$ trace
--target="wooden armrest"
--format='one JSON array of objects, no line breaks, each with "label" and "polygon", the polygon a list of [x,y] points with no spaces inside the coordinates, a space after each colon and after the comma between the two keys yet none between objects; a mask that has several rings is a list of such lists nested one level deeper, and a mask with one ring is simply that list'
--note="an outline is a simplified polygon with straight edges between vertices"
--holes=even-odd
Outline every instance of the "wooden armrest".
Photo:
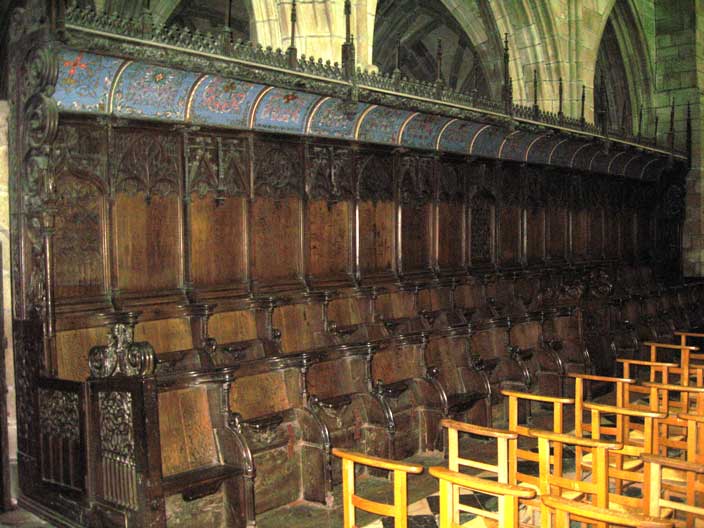
[{"label": "wooden armrest", "polygon": [[681,420],[690,421],[694,421],[702,423],[704,423],[704,415],[697,415],[691,414],[683,413],[678,415],[678,416]]},{"label": "wooden armrest", "polygon": [[519,498],[530,499],[535,497],[536,493],[534,489],[521,486],[497,482],[476,477],[453,471],[443,467],[435,466],[429,469],[430,474],[439,479],[448,481],[456,485],[485,493],[496,495],[511,495]]},{"label": "wooden armrest", "polygon": [[332,453],[336,456],[361,464],[381,469],[393,471],[402,471],[407,473],[418,474],[422,473],[424,468],[422,465],[389,460],[373,456],[369,456],[364,454],[337,448],[333,448]]},{"label": "wooden armrest", "polygon": [[704,337],[704,333],[700,333],[683,331],[675,331],[674,334],[675,335],[683,336],[688,337],[696,337],[700,338]]},{"label": "wooden armrest", "polygon": [[633,384],[636,383],[636,380],[629,378],[621,378],[604,376],[587,374],[575,373],[567,373],[568,376],[576,379],[577,378],[592,381],[599,381],[608,382]]},{"label": "wooden armrest", "polygon": [[623,444],[616,442],[610,442],[588,438],[583,438],[568,434],[562,433],[555,433],[551,431],[535,429],[528,429],[528,435],[539,438],[546,438],[546,439],[576,446],[588,448],[604,448],[610,450],[618,450],[623,448]]},{"label": "wooden armrest", "polygon": [[688,386],[681,385],[675,384],[664,384],[653,382],[646,381],[642,384],[647,387],[655,388],[664,390],[684,392],[695,393],[704,393],[704,387]]},{"label": "wooden armrest", "polygon": [[700,474],[704,474],[704,464],[690,462],[685,460],[650,454],[642,454],[641,457],[645,462],[657,464],[666,467],[678,470],[693,472]]},{"label": "wooden armrest", "polygon": [[595,410],[601,412],[618,414],[626,416],[660,419],[667,417],[668,413],[649,411],[645,411],[603,404],[599,404],[588,402],[584,402],[584,408],[588,410]]},{"label": "wooden armrest", "polygon": [[652,347],[660,348],[685,350],[696,351],[700,348],[695,346],[672,344],[668,343],[664,343],[650,342],[648,341],[641,344]]},{"label": "wooden armrest", "polygon": [[631,527],[636,528],[669,528],[673,526],[673,522],[665,520],[642,515],[638,513],[624,512],[612,509],[602,508],[586,503],[553,496],[543,495],[541,499],[544,505],[552,509],[587,518],[594,521],[607,523],[609,525],[614,525]]},{"label": "wooden armrest", "polygon": [[542,402],[547,403],[551,403],[574,404],[575,402],[574,398],[558,397],[554,397],[509,390],[503,389],[505,390],[501,390],[501,394],[508,397],[513,397],[521,399]]},{"label": "wooden armrest", "polygon": [[644,360],[627,359],[619,358],[615,361],[625,364],[639,365],[643,366],[664,367],[679,367],[679,364],[675,363],[663,362],[656,362]]},{"label": "wooden armrest", "polygon": [[440,423],[444,427],[455,429],[464,432],[484,436],[508,439],[516,439],[518,435],[507,430],[493,428],[462,422],[450,419],[442,419]]}]

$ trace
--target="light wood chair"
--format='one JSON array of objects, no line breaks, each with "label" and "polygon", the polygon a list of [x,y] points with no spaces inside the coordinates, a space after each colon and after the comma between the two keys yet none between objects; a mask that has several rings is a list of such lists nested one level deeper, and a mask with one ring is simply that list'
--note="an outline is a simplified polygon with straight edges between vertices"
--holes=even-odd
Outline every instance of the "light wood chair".
[{"label": "light wood chair", "polygon": [[[498,482],[504,484],[517,484],[511,480],[510,473],[512,465],[509,461],[509,443],[517,438],[517,434],[509,431],[456,421],[451,419],[443,419],[440,424],[447,429],[448,447],[447,445],[448,467],[450,471],[459,473],[461,469],[467,468],[490,472],[496,475]],[[485,461],[470,459],[461,457],[459,452],[460,432],[486,438],[495,438],[497,450],[496,464],[492,464]],[[459,524],[461,511],[474,512],[471,509],[467,510],[468,506],[461,505],[459,500],[460,492],[460,487],[454,485],[452,489],[453,495],[453,516],[452,520],[455,524]]]},{"label": "light wood chair", "polygon": [[616,511],[558,497],[548,496],[541,497],[542,502],[547,509],[554,511],[554,522],[550,525],[554,528],[571,528],[571,518],[580,519],[588,522],[605,524],[609,526],[618,526],[636,528],[670,528],[674,525],[672,521],[633,513]]},{"label": "light wood chair", "polygon": [[[423,465],[388,460],[341,449],[333,448],[332,454],[342,459],[343,506],[344,510],[343,528],[356,528],[355,513],[355,508],[380,515],[393,517],[395,521],[395,528],[407,528],[408,524],[407,499],[407,474],[419,474],[423,472]],[[385,504],[361,497],[355,494],[355,474],[354,467],[355,463],[375,468],[393,472],[394,499],[392,504]]]},{"label": "light wood chair", "polygon": [[[642,400],[648,401],[651,391],[637,381],[644,381],[668,384],[671,369],[676,369],[680,365],[677,363],[650,361],[618,358],[616,361],[622,365],[622,374],[624,378],[635,379],[636,383],[628,384],[624,385],[624,398],[623,405],[633,409],[648,410],[652,410],[649,404]],[[647,370],[647,379],[639,380],[638,373]]]},{"label": "light wood chair", "polygon": [[[461,512],[471,513],[483,519],[493,521],[501,528],[519,528],[518,513],[519,499],[531,499],[535,497],[536,491],[526,487],[488,480],[464,474],[441,467],[430,467],[430,474],[439,479],[440,501],[439,528],[461,528],[470,526],[476,526],[475,518],[463,524],[458,521]],[[456,490],[467,489],[495,496],[498,500],[498,510],[495,512],[460,504]]]},{"label": "light wood chair", "polygon": [[[666,381],[660,380],[664,383],[673,383],[685,386],[704,386],[704,364],[697,364],[692,360],[700,360],[704,359],[704,354],[698,353],[699,349],[698,347],[687,345],[687,337],[704,337],[704,334],[691,333],[687,332],[677,332],[674,334],[680,336],[681,343],[678,345],[650,342],[642,343],[649,347],[650,357],[650,361],[654,362],[658,361],[658,351],[664,350],[668,350],[672,352],[679,353],[679,363],[676,367],[668,368],[670,378]],[[685,412],[688,401],[688,395],[685,395],[681,402],[673,402],[673,408],[683,405],[681,412]],[[650,379],[651,382],[656,380]]]},{"label": "light wood chair", "polygon": [[[517,436],[509,440],[509,451],[508,455],[509,467],[509,482],[513,484],[524,484],[539,489],[539,476],[519,472],[518,467],[518,461],[526,461],[539,463],[539,456],[537,452],[526,449],[520,447],[519,442],[522,438],[534,438],[531,434],[532,428],[519,423],[519,407],[522,401],[526,402],[529,406],[533,403],[546,404],[552,407],[552,431],[556,433],[565,433],[564,416],[565,405],[575,405],[575,398],[543,396],[534,394],[508,390],[502,390],[501,394],[507,398],[508,412],[508,429]],[[557,463],[561,463],[561,457],[557,456],[552,459]]]}]

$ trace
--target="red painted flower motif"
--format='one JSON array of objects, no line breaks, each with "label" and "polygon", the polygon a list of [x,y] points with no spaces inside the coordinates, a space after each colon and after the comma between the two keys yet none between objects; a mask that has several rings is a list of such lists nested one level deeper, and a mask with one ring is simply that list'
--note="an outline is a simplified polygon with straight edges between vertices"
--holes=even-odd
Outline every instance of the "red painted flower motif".
[{"label": "red painted flower motif", "polygon": [[298,97],[297,95],[293,93],[289,93],[284,96],[283,99],[285,103],[289,103],[298,99]]},{"label": "red painted flower motif", "polygon": [[78,70],[86,70],[89,64],[83,61],[83,53],[79,53],[73,61],[64,61],[64,67],[69,69],[67,73],[68,77],[65,82],[69,84],[75,83],[77,81],[73,78]]}]

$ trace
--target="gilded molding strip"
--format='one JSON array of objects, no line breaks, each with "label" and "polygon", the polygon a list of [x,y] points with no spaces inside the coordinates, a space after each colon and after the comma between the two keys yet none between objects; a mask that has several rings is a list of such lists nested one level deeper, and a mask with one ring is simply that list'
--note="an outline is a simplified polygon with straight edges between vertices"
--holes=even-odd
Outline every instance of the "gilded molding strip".
[{"label": "gilded molding strip", "polygon": [[548,158],[547,164],[550,165],[552,164],[552,159],[555,152],[558,147],[569,139],[565,138],[557,143],[552,149]]},{"label": "gilded molding strip", "polygon": [[359,140],[359,132],[364,120],[371,111],[379,105],[370,105],[360,116],[354,130],[354,140]]},{"label": "gilded molding strip", "polygon": [[441,139],[444,133],[449,126],[459,120],[456,118],[452,118],[443,126],[439,133],[435,143],[435,148],[438,152],[440,149],[440,145]]},{"label": "gilded molding strip", "polygon": [[402,144],[403,135],[407,126],[413,118],[414,118],[419,115],[420,115],[420,112],[416,112],[414,113],[413,113],[408,117],[406,119],[402,124],[399,130],[397,141],[398,146],[399,145],[403,145]]},{"label": "gilded molding strip", "polygon": [[188,95],[186,104],[185,119],[186,123],[190,121],[191,114],[191,110],[194,96],[198,89],[205,79],[210,76],[207,74],[202,74],[196,81],[191,88]]},{"label": "gilded molding strip", "polygon": [[257,97],[252,106],[248,120],[248,127],[250,130],[254,128],[254,121],[257,109],[264,96],[269,92],[275,88],[273,86],[269,86],[263,90]]},{"label": "gilded molding strip", "polygon": [[[593,143],[584,143],[586,144],[580,146],[574,153],[570,161],[569,168],[574,168],[575,161],[578,154],[585,148],[589,147]],[[591,160],[590,162],[590,167],[591,165]],[[599,154],[599,152],[596,153]]]},{"label": "gilded molding strip", "polygon": [[115,91],[126,68],[134,62],[133,60],[127,60],[119,67],[116,73],[112,83],[110,89],[108,100],[107,113],[112,115],[113,111],[113,106]]},{"label": "gilded molding strip", "polygon": [[608,173],[611,173],[611,169],[614,162],[618,157],[626,154],[626,151],[622,151],[612,158],[608,165],[607,170]]},{"label": "gilded molding strip", "polygon": [[323,103],[333,98],[329,96],[325,96],[320,98],[320,99],[313,107],[307,119],[306,124],[304,128],[306,135],[309,135],[312,123],[315,116],[317,112]]},{"label": "gilded molding strip", "polygon": [[474,147],[475,142],[478,136],[485,130],[491,127],[493,125],[485,125],[475,133],[475,134],[469,142],[468,155],[471,155]]},{"label": "gilded molding strip", "polygon": [[543,134],[541,135],[540,135],[531,142],[526,150],[525,156],[524,158],[524,162],[528,162],[529,153],[532,148],[534,145],[536,143],[541,139],[546,137],[550,134]]},{"label": "gilded molding strip", "polygon": [[503,150],[506,143],[511,137],[519,133],[521,131],[514,131],[506,136],[502,141],[497,154],[497,158],[500,159],[502,158]]}]

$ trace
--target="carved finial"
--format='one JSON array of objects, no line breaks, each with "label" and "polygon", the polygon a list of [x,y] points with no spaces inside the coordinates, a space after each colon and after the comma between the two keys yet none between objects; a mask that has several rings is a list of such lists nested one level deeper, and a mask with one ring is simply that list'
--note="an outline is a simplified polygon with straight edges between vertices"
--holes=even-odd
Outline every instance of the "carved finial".
[{"label": "carved finial", "polygon": [[289,67],[293,70],[297,65],[298,60],[297,57],[297,49],[295,45],[296,31],[295,31],[297,19],[296,4],[296,0],[292,0],[291,9],[290,21],[291,27],[291,37],[290,44],[287,50],[287,56]]},{"label": "carved finial", "polygon": [[352,33],[351,32],[351,15],[352,11],[351,6],[351,0],[345,0],[344,8],[344,12],[346,21],[346,42],[349,43],[351,42]]},{"label": "carved finial", "polygon": [[151,37],[152,33],[152,18],[150,8],[150,0],[143,0],[142,13],[143,37],[147,38]]},{"label": "carved finial", "polygon": [[538,76],[537,69],[538,68],[534,69],[533,84],[533,110],[534,118],[539,118],[540,109],[538,103]]},{"label": "carved finial", "polygon": [[232,4],[232,0],[227,0],[225,19],[225,24],[222,33],[222,41],[223,53],[228,55],[231,50],[232,42],[232,29],[231,22]]},{"label": "carved finial", "polygon": [[608,104],[606,92],[605,80],[603,72],[600,77],[599,92],[599,96],[600,106],[598,116],[602,135],[607,136],[608,134],[608,112],[607,108]]},{"label": "carved finial", "polygon": [[442,47],[442,39],[437,39],[436,63],[436,82],[443,82],[442,71],[443,50]]},{"label": "carved finial", "polygon": [[692,131],[691,108],[691,104],[688,100],[686,114],[686,151],[688,160],[688,164],[691,168],[692,156]]},{"label": "carved finial", "polygon": [[504,69],[503,73],[504,79],[504,84],[502,92],[505,111],[507,114],[511,115],[513,111],[512,94],[511,81],[509,71],[509,61],[510,57],[509,54],[508,33],[505,33],[504,46],[504,52],[503,63]]},{"label": "carved finial", "polygon": [[628,107],[628,102],[627,98],[624,98],[622,109],[621,118],[622,118],[621,122],[621,126],[622,136],[626,136],[628,128],[628,118],[627,113]]},{"label": "carved finial", "polygon": [[637,138],[638,142],[640,142],[642,138],[642,133],[643,113],[643,105],[641,104],[639,108],[638,125],[638,133]]},{"label": "carved finial", "polygon": [[560,75],[559,82],[559,104],[558,117],[561,122],[564,118],[563,107],[564,89],[563,80],[561,76]]},{"label": "carved finial", "polygon": [[342,65],[346,80],[349,80],[356,76],[356,57],[354,45],[354,38],[351,32],[351,0],[345,0],[344,9],[346,20],[346,39],[342,46]]},{"label": "carved finial", "polygon": [[581,102],[581,106],[580,121],[582,128],[584,128],[586,122],[585,117],[585,111],[586,91],[586,87],[584,84],[582,88]]}]

